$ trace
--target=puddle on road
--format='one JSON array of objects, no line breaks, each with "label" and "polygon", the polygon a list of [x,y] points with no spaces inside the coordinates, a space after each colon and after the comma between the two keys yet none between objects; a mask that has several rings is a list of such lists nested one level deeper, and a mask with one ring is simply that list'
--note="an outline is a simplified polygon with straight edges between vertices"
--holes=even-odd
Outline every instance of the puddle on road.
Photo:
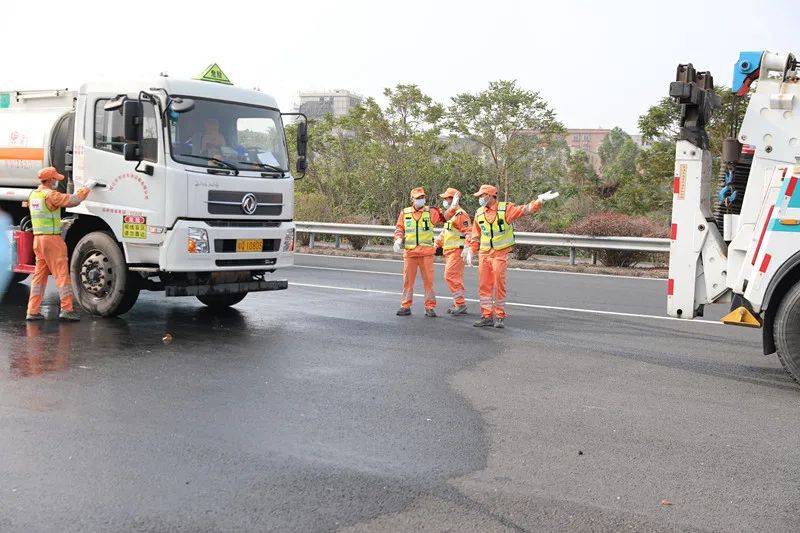
[{"label": "puddle on road", "polygon": [[12,284],[0,302],[0,380],[29,378],[79,369],[90,370],[99,366],[109,359],[119,357],[132,358],[153,355],[172,355],[192,353],[206,345],[211,337],[216,343],[259,344],[263,336],[276,331],[275,325],[269,319],[232,309],[216,312],[190,301],[175,300],[164,306],[162,301],[143,297],[134,310],[119,318],[98,318],[81,311],[82,321],[75,323],[58,322],[59,301],[51,283],[42,306],[42,313],[46,319],[38,322],[25,322],[25,313],[29,289],[27,284]]}]

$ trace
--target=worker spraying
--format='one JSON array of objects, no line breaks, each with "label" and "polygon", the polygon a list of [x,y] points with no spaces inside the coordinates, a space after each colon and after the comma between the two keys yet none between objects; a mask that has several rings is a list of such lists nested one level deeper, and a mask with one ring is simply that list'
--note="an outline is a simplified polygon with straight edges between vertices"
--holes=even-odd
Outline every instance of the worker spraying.
[{"label": "worker spraying", "polygon": [[425,317],[436,317],[436,300],[434,288],[434,265],[435,245],[434,226],[443,224],[454,214],[461,195],[455,195],[451,206],[444,215],[438,208],[426,206],[426,194],[422,186],[411,190],[410,194],[412,205],[403,209],[398,216],[395,233],[394,250],[398,254],[403,248],[403,289],[400,309],[395,313],[399,316],[407,316],[411,314],[414,283],[418,269],[423,280],[425,304]]},{"label": "worker spraying", "polygon": [[26,320],[34,321],[43,319],[40,308],[50,273],[55,277],[61,306],[59,320],[77,321],[81,318],[74,312],[72,291],[68,267],[68,253],[66,245],[61,236],[61,208],[78,206],[86,197],[97,182],[89,181],[87,185],[73,194],[60,193],[55,189],[64,178],[54,167],[45,167],[38,172],[40,186],[29,195],[28,201],[34,236],[33,246],[36,259],[35,270],[32,277]]},{"label": "worker spraying", "polygon": [[476,213],[469,245],[464,248],[462,254],[467,264],[471,265],[473,253],[479,251],[479,302],[482,318],[473,324],[477,327],[491,326],[504,329],[506,285],[506,275],[508,256],[515,242],[512,222],[520,217],[538,212],[543,203],[558,197],[559,193],[550,191],[539,195],[537,199],[521,206],[508,202],[499,202],[497,198],[498,192],[495,186],[485,184],[473,195],[479,198],[480,207]]},{"label": "worker spraying", "polygon": [[[466,314],[467,310],[463,280],[465,262],[461,252],[465,247],[470,231],[471,219],[467,212],[461,207],[456,205],[454,213],[445,224],[442,232],[436,240],[436,248],[442,248],[445,259],[445,281],[451,292],[454,302],[447,312],[455,316]],[[442,200],[442,207],[448,211],[455,203],[455,199],[460,197],[460,192],[453,188],[448,188],[445,192],[439,195]]]}]

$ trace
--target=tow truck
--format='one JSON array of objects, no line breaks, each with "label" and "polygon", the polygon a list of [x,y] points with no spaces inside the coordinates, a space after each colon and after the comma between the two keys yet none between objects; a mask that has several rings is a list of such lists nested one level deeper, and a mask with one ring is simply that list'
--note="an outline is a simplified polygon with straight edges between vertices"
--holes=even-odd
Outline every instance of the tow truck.
[{"label": "tow truck", "polygon": [[776,354],[785,369],[796,381],[800,381],[800,186],[800,65],[793,54],[764,51],[741,52],[734,67],[732,89],[736,98],[751,97],[737,133],[724,141],[718,176],[712,173],[712,159],[706,127],[714,111],[720,107],[720,96],[715,92],[711,73],[695,71],[692,64],[679,65],[675,82],[671,83],[669,93],[681,106],[680,134],[676,145],[667,303],[669,316],[685,319],[702,316],[706,303],[730,303],[730,311],[722,320],[725,324],[761,328],[764,354]]}]

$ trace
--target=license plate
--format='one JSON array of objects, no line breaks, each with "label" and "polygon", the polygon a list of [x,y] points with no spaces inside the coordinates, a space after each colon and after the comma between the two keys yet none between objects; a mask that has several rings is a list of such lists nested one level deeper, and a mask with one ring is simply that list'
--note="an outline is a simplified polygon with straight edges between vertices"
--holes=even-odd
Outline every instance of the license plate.
[{"label": "license plate", "polygon": [[261,252],[263,249],[263,239],[237,239],[236,244],[236,252]]}]

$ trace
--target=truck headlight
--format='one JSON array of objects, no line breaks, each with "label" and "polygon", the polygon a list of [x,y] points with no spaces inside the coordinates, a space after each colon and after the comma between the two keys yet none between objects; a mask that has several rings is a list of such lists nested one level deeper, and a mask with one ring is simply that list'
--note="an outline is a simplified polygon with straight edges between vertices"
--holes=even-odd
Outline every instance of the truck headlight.
[{"label": "truck headlight", "polygon": [[281,247],[281,252],[289,252],[294,251],[294,246],[295,230],[296,229],[292,228],[286,231]]},{"label": "truck headlight", "polygon": [[210,249],[208,235],[206,230],[202,228],[189,227],[188,230],[187,251],[190,253],[209,253]]}]

